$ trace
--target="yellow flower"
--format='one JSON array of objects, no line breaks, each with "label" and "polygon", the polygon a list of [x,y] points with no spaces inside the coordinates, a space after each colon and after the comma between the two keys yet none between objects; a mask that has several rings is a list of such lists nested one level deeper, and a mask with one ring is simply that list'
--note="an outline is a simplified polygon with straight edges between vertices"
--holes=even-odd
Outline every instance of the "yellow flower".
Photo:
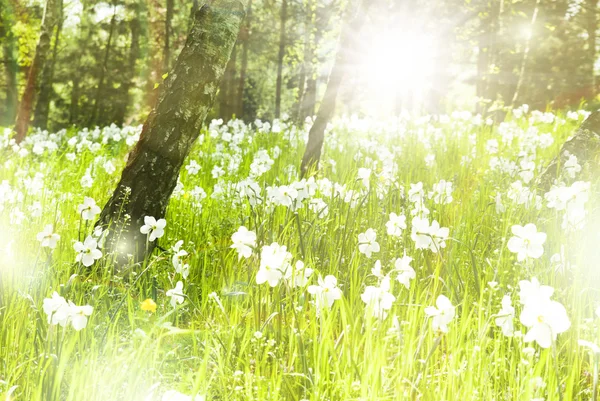
[{"label": "yellow flower", "polygon": [[141,309],[145,311],[156,313],[157,305],[153,299],[149,298],[148,298],[141,303]]}]

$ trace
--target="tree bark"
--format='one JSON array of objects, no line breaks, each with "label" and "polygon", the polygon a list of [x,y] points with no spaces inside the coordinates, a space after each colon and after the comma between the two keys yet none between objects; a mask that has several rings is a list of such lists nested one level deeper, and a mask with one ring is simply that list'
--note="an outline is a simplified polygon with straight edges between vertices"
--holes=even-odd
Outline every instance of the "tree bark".
[{"label": "tree bark", "polygon": [[287,0],[282,0],[281,12],[280,17],[280,31],[279,46],[277,62],[276,96],[275,103],[275,118],[280,118],[281,110],[282,83],[283,77],[283,64],[285,53],[286,40],[286,36],[287,8]]},{"label": "tree bark", "polygon": [[345,74],[345,68],[346,62],[350,57],[352,42],[355,36],[359,34],[362,27],[366,19],[367,9],[372,2],[368,1],[361,7],[359,6],[355,14],[344,27],[340,37],[340,43],[329,78],[326,90],[318,111],[316,119],[309,132],[309,136],[304,155],[301,164],[301,175],[303,176],[312,168],[317,168],[321,155],[324,139],[325,130],[335,111],[336,100],[339,89]]},{"label": "tree bark", "polygon": [[38,97],[35,107],[34,116],[34,126],[44,130],[47,129],[50,105],[50,100],[53,90],[53,85],[54,71],[58,55],[58,47],[60,43],[60,36],[62,31],[63,21],[63,0],[57,0],[57,17],[53,48],[52,53],[52,57],[50,61],[46,63],[41,73],[40,86]]},{"label": "tree bark", "polygon": [[595,111],[587,118],[573,136],[564,143],[559,153],[549,164],[541,175],[538,184],[538,188],[548,191],[556,180],[560,180],[561,176],[561,168],[568,159],[570,155],[575,155],[579,164],[584,168],[589,170],[595,177],[600,171],[599,165],[600,155],[600,111]]},{"label": "tree bark", "polygon": [[192,29],[173,69],[165,81],[157,106],[150,114],[144,125],[140,140],[130,153],[119,182],[112,196],[105,206],[96,225],[109,229],[105,246],[114,254],[119,266],[126,262],[130,253],[135,261],[141,261],[156,246],[155,242],[146,245],[146,236],[140,233],[140,228],[143,224],[144,216],[152,216],[158,219],[164,217],[170,196],[176,185],[181,167],[200,133],[204,120],[214,101],[228,59],[235,43],[244,14],[244,2],[231,0],[216,0],[204,6],[196,13]]},{"label": "tree bark", "polygon": [[35,55],[29,71],[26,85],[18,110],[15,126],[16,135],[15,139],[18,144],[26,137],[34,105],[36,93],[39,89],[40,74],[43,70],[46,64],[50,46],[52,32],[55,19],[55,0],[47,0],[45,5],[44,14],[42,20],[41,31],[36,48]]}]

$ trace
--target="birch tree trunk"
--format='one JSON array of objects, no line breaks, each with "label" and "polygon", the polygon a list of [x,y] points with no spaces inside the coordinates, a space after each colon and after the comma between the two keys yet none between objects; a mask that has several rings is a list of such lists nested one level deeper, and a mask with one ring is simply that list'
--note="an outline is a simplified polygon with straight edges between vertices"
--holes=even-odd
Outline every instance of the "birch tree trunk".
[{"label": "birch tree trunk", "polygon": [[301,175],[303,176],[312,168],[317,168],[321,155],[324,139],[325,130],[335,111],[336,101],[340,86],[344,77],[346,64],[350,57],[352,43],[354,39],[359,33],[366,19],[366,14],[371,1],[367,1],[361,8],[360,3],[358,9],[345,25],[341,33],[339,46],[329,78],[326,90],[324,96],[317,113],[316,119],[310,130],[308,140],[303,158],[301,164]]},{"label": "birch tree trunk", "polygon": [[146,250],[146,236],[139,233],[145,216],[153,216],[157,219],[164,217],[170,197],[176,185],[181,166],[199,135],[205,118],[211,108],[243,19],[245,7],[243,1],[227,0],[214,0],[197,11],[185,45],[176,61],[173,69],[165,81],[157,106],[150,114],[144,125],[140,140],[130,153],[119,182],[112,196],[105,206],[96,225],[109,229],[105,245],[109,252],[114,252],[117,263],[121,267],[132,256],[134,261],[140,261],[155,248],[155,243],[150,243]]}]

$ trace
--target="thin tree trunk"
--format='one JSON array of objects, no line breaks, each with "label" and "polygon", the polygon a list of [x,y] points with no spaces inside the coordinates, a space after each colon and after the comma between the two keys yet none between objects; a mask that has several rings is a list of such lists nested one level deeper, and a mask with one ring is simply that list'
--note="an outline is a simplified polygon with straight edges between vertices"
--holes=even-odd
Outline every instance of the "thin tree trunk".
[{"label": "thin tree trunk", "polygon": [[281,12],[280,17],[280,32],[277,70],[276,88],[275,111],[275,118],[280,118],[281,110],[282,83],[283,77],[283,63],[285,54],[286,38],[287,7],[287,0],[282,0]]},{"label": "thin tree trunk", "polygon": [[140,55],[140,33],[141,29],[140,18],[140,7],[138,3],[134,3],[135,10],[133,19],[129,22],[131,34],[131,42],[129,52],[128,66],[125,79],[122,85],[122,96],[124,100],[124,105],[118,109],[117,114],[115,118],[117,125],[122,125],[124,122],[128,107],[130,103],[130,97],[129,92],[133,84],[133,80],[136,75],[136,63]]},{"label": "thin tree trunk", "polygon": [[526,70],[530,48],[531,39],[533,35],[533,30],[535,26],[541,0],[536,0],[536,2],[532,16],[530,24],[530,30],[526,39],[520,67],[518,79],[511,103],[512,106],[516,106],[520,98],[521,94],[522,86],[525,78]]},{"label": "thin tree trunk", "polygon": [[55,0],[47,0],[45,7],[43,16],[40,36],[37,44],[34,58],[28,74],[27,83],[18,110],[15,126],[16,135],[15,139],[18,144],[25,138],[28,130],[35,100],[36,93],[39,88],[39,76],[46,64],[49,51],[53,26],[55,19]]},{"label": "thin tree trunk", "polygon": [[221,79],[235,42],[243,19],[245,7],[244,2],[232,0],[215,0],[204,6],[196,13],[193,26],[172,71],[166,79],[157,105],[145,123],[138,143],[130,153],[119,182],[112,196],[103,209],[97,225],[108,228],[106,247],[115,253],[116,261],[122,266],[130,253],[135,261],[141,261],[157,244],[151,241],[146,249],[146,236],[139,233],[145,216],[152,216],[158,219],[164,217],[170,197],[176,185],[181,167],[198,136],[207,114],[211,108]]},{"label": "thin tree trunk", "polygon": [[349,58],[350,48],[354,37],[358,35],[365,21],[368,8],[372,1],[367,1],[361,8],[359,3],[359,6],[354,16],[349,23],[346,23],[341,34],[339,48],[329,78],[326,90],[318,111],[316,119],[310,130],[307,144],[301,165],[301,173],[303,177],[311,168],[317,168],[321,155],[324,139],[325,130],[334,113],[335,109],[337,95],[344,75],[346,62]]},{"label": "thin tree trunk", "polygon": [[242,51],[239,82],[238,89],[238,95],[236,115],[242,119],[244,116],[244,97],[246,78],[248,66],[249,40],[250,39],[252,10],[252,0],[249,0],[248,4],[248,8],[244,24],[239,36],[239,37],[242,42]]},{"label": "thin tree trunk", "polygon": [[315,57],[315,54],[321,40],[323,30],[316,27],[317,9],[314,0],[311,0],[311,7],[312,15],[310,16],[311,20],[311,36],[315,39],[309,41],[309,47],[305,49],[306,53],[304,56],[307,63],[306,80],[305,90],[301,100],[300,113],[298,117],[298,121],[303,122],[308,117],[313,117],[315,113],[316,100],[317,94],[318,63]]},{"label": "thin tree trunk", "polygon": [[226,121],[230,120],[235,111],[234,105],[235,95],[235,87],[234,82],[236,75],[237,51],[237,44],[235,44],[225,70],[223,78],[221,82],[219,93],[219,115]]},{"label": "thin tree trunk", "polygon": [[[0,21],[0,37],[4,43],[2,44],[5,69],[6,93],[6,101],[3,114],[5,119],[3,122],[6,125],[12,124],[15,120],[15,115],[17,108],[18,100],[17,77],[18,66],[15,54],[15,38],[10,28],[12,22],[5,19]],[[2,5],[8,9],[8,5],[4,4]],[[2,16],[0,12],[0,19]]]},{"label": "thin tree trunk", "polygon": [[548,191],[553,183],[561,178],[561,168],[569,158],[570,155],[576,155],[577,161],[583,168],[588,169],[592,176],[598,176],[599,171],[600,151],[600,111],[595,111],[585,120],[581,126],[573,136],[563,144],[559,153],[549,164],[539,178],[538,188]]},{"label": "thin tree trunk", "polygon": [[302,115],[302,106],[307,84],[307,77],[312,61],[312,54],[311,49],[312,45],[311,40],[311,35],[313,27],[313,17],[314,13],[312,7],[312,0],[305,0],[306,4],[305,9],[304,40],[304,49],[303,60],[299,76],[298,91],[298,96],[293,112],[293,118],[296,123],[302,123],[304,118]]},{"label": "thin tree trunk", "polygon": [[40,78],[40,88],[34,112],[34,126],[44,130],[47,129],[50,105],[50,100],[53,90],[53,83],[54,71],[58,55],[58,49],[60,42],[60,36],[62,31],[63,21],[63,0],[57,0],[57,20],[51,60],[45,65]]},{"label": "thin tree trunk", "polygon": [[105,81],[112,44],[116,23],[117,5],[113,2],[113,14],[110,23],[109,34],[105,48],[105,53],[100,71],[100,75],[90,119],[90,125],[98,122],[98,119],[102,117],[102,112],[99,113],[99,109],[102,110],[101,104],[103,100]]}]

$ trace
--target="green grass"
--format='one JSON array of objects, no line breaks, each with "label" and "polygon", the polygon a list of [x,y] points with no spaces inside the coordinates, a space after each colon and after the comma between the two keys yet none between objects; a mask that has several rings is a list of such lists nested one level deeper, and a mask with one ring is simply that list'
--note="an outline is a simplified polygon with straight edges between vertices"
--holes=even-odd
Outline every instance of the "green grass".
[{"label": "green grass", "polygon": [[[233,126],[230,132],[246,132],[239,149],[206,131],[190,157],[203,167],[196,176],[182,170],[181,178],[186,194],[172,198],[166,217],[168,224],[159,246],[168,250],[180,238],[189,254],[190,274],[185,283],[186,302],[173,310],[165,293],[180,279],[172,267],[170,254],[157,250],[146,263],[144,273],[123,279],[114,275],[106,257],[95,263],[89,271],[76,264],[73,242],[92,233],[91,224],[81,224],[76,207],[89,195],[102,206],[115,186],[128,149],[123,141],[103,143],[95,153],[83,148],[71,162],[66,155],[74,150],[64,140],[52,154],[20,156],[9,147],[1,151],[0,178],[13,188],[8,195],[0,189],[0,399],[36,401],[65,400],[159,400],[167,389],[206,396],[206,400],[529,400],[539,397],[549,400],[563,400],[591,399],[593,358],[576,343],[579,338],[597,342],[600,332],[594,310],[598,304],[597,229],[594,217],[597,189],[592,187],[586,228],[571,233],[561,229],[562,214],[543,206],[540,210],[511,202],[505,195],[517,177],[490,170],[486,140],[501,137],[496,127],[472,124],[470,120],[456,117],[444,123],[405,121],[401,125],[384,122],[362,129],[338,120],[328,137],[320,175],[360,192],[363,188],[356,171],[390,152],[398,168],[386,194],[379,197],[376,188],[384,184],[371,176],[371,191],[363,191],[354,207],[337,196],[321,196],[330,208],[327,217],[319,217],[305,206],[296,214],[282,206],[271,208],[212,198],[214,184],[235,183],[247,178],[255,152],[279,146],[281,153],[269,171],[256,180],[263,188],[295,181],[304,141],[286,124],[279,134]],[[260,251],[239,262],[230,237],[242,224],[257,233],[259,247],[275,242],[286,245],[293,256],[315,270],[311,284],[321,275],[336,275],[344,296],[330,309],[317,312],[306,289],[256,285]],[[573,326],[557,338],[555,359],[552,349],[543,349],[518,337],[506,338],[494,322],[503,295],[511,293],[516,311],[515,330],[527,331],[518,321],[518,281],[534,277],[556,289],[554,298],[564,304]],[[427,193],[440,178],[454,183],[453,203],[439,206],[428,200],[429,216],[451,230],[447,247],[437,254],[417,249],[410,237],[411,204],[404,195],[412,183],[423,182]],[[383,321],[367,315],[361,296],[366,285],[378,285],[370,270],[378,258],[387,273],[394,259],[408,253],[417,275],[409,291],[392,279],[393,307]],[[55,291],[79,305],[90,304],[95,309],[84,331],[48,325],[41,303]],[[506,246],[512,224],[533,223],[548,236],[543,257],[520,264]],[[424,311],[443,293],[457,306],[457,317],[446,334],[435,333]],[[536,168],[543,167],[579,123],[534,123],[541,133],[552,133],[554,145],[536,151]],[[515,139],[509,146],[500,141],[499,155],[517,163],[529,124],[525,118],[514,121]],[[358,251],[358,234],[374,227],[382,250],[369,259]],[[385,226],[390,212],[406,214],[409,225],[401,238],[388,237]],[[50,253],[35,238],[50,223],[61,236],[58,247]],[[216,179],[210,174],[215,163],[239,159],[239,169]],[[550,258],[562,249],[573,270],[555,271]],[[189,191],[198,185],[209,195],[195,207]],[[139,304],[150,297],[159,305],[155,314],[143,311]],[[82,188],[79,181],[89,167],[94,180],[92,188]],[[108,175],[97,157],[113,160],[118,171]],[[496,214],[494,196],[501,192],[506,211]],[[39,172],[42,185],[36,192],[29,183]],[[30,205],[41,202],[41,216],[31,216]],[[424,156],[435,154],[435,164],[427,168]],[[18,225],[17,210],[26,214]],[[399,321],[400,331],[394,329],[394,317]],[[381,160],[372,172],[381,172]]]}]

